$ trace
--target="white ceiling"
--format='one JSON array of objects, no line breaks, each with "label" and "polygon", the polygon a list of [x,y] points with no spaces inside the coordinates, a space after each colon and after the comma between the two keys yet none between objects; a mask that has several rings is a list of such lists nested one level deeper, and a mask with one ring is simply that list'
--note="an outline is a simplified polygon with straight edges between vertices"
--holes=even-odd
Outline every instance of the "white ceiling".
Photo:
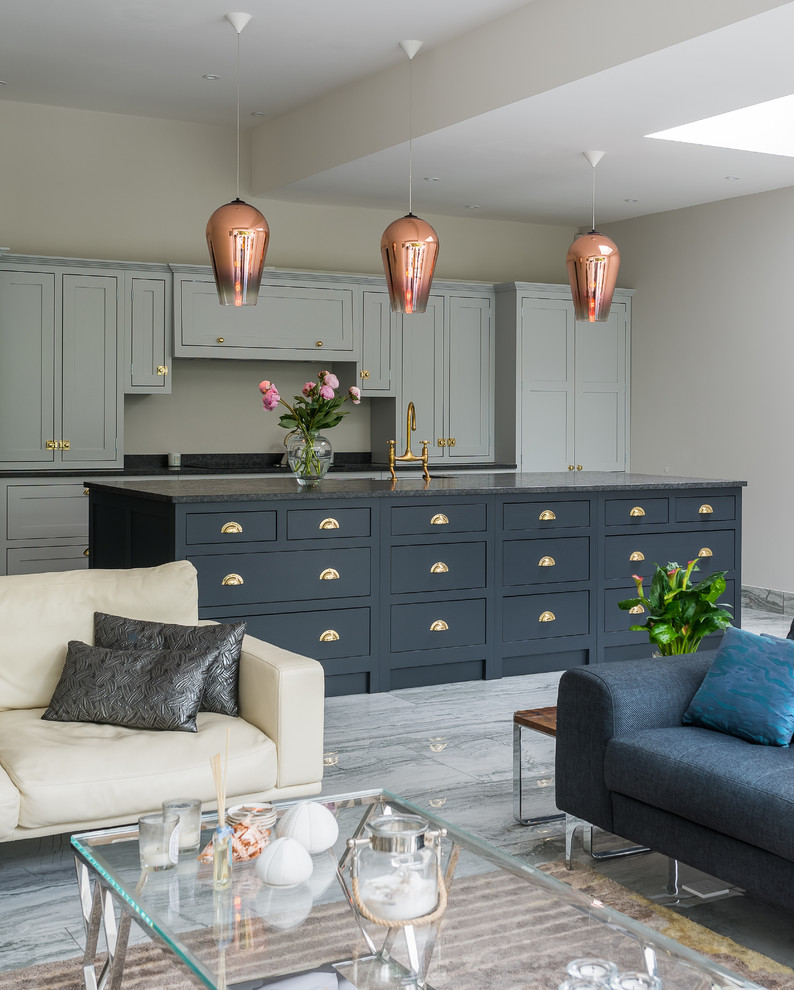
[{"label": "white ceiling", "polygon": [[[606,68],[563,81],[552,80],[524,98],[457,116],[454,122],[419,134],[414,140],[414,211],[589,226],[591,169],[580,153],[586,148],[607,152],[597,171],[597,221],[605,222],[794,185],[794,158],[651,140],[644,134],[794,92],[794,63],[789,52],[794,31],[794,3],[765,3],[751,0],[698,0],[690,9],[719,8],[724,25],[711,30],[682,29],[682,42],[646,47],[635,57],[636,37],[627,34],[624,59],[614,57]],[[8,0],[0,13],[0,99],[223,125],[233,124],[236,39],[222,0]],[[530,15],[556,0],[465,0],[296,0],[267,4],[260,0],[241,0],[253,18],[241,37],[243,127],[261,127],[299,113],[306,105],[403,65],[407,60],[396,44],[402,38],[420,37],[425,47],[417,58],[442,52],[453,40],[497,21],[509,31],[512,16]],[[306,202],[354,204],[399,210],[407,207],[407,144],[403,141],[266,190],[265,196]],[[666,7],[644,0],[631,0],[649,16]],[[593,16],[590,0],[564,0],[567,6],[579,4],[583,16]],[[724,24],[727,5],[744,18]],[[622,0],[601,0],[600,9],[618,8]],[[547,40],[564,52],[565,34]],[[205,72],[222,76],[215,82],[202,79]]]}]

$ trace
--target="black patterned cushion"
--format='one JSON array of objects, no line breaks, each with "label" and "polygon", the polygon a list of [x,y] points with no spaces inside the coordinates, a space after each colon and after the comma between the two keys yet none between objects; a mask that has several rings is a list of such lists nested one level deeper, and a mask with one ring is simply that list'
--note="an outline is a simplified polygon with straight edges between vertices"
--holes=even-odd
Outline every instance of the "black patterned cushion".
[{"label": "black patterned cushion", "polygon": [[233,716],[238,716],[238,678],[241,647],[246,628],[245,622],[204,626],[187,626],[126,618],[95,611],[95,645],[115,649],[138,648],[169,649],[179,651],[191,651],[197,654],[209,653],[213,656],[199,710]]},{"label": "black patterned cushion", "polygon": [[144,729],[196,731],[196,718],[213,654],[143,648],[115,650],[90,646],[79,641],[70,641],[62,674],[49,705],[42,718],[46,720],[92,722]]}]

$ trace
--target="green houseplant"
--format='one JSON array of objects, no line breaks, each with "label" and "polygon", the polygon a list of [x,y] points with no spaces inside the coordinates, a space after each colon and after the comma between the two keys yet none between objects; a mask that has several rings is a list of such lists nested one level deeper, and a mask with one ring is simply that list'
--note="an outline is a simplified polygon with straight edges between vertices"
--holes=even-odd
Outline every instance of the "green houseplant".
[{"label": "green houseplant", "polygon": [[699,569],[696,559],[688,562],[685,569],[673,561],[663,568],[657,563],[648,596],[643,595],[643,577],[632,575],[637,589],[637,597],[619,601],[618,605],[622,610],[641,609],[647,610],[648,616],[644,624],[630,626],[631,631],[646,631],[662,657],[695,652],[704,636],[724,629],[731,624],[732,615],[716,601],[726,589],[725,571],[716,572],[696,584],[690,582],[692,572]]}]

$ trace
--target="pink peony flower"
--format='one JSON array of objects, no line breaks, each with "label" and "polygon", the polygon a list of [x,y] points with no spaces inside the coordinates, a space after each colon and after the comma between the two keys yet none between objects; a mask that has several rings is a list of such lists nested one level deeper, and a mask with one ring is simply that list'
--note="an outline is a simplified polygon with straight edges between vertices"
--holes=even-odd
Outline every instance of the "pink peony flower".
[{"label": "pink peony flower", "polygon": [[360,404],[361,398],[361,393],[359,388],[352,385],[349,389],[349,394],[354,405],[355,404]]},{"label": "pink peony flower", "polygon": [[260,382],[259,387],[260,392],[264,394],[267,390],[271,388],[272,383],[266,380]]},{"label": "pink peony flower", "polygon": [[266,411],[271,411],[276,408],[280,400],[280,395],[276,387],[271,385],[271,387],[265,391],[263,398],[263,405]]},{"label": "pink peony flower", "polygon": [[322,385],[319,390],[320,397],[326,400],[330,400],[334,398],[335,394],[333,388],[328,385]]},{"label": "pink peony flower", "polygon": [[304,385],[302,389],[302,394],[307,397],[311,397],[315,391],[318,383],[311,381],[307,381]]},{"label": "pink peony flower", "polygon": [[339,386],[339,381],[336,376],[328,371],[321,371],[319,376],[323,385],[336,390]]}]

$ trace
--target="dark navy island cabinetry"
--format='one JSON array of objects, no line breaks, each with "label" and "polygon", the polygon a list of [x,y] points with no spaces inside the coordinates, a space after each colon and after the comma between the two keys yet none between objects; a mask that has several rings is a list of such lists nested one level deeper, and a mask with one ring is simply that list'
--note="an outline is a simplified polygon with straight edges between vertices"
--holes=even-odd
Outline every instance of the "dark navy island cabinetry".
[{"label": "dark navy island cabinetry", "polygon": [[90,489],[90,558],[92,567],[148,566],[174,559],[190,559],[198,570],[200,616],[224,621],[246,619],[251,634],[323,662],[329,696],[545,671],[650,654],[647,634],[628,631],[644,618],[618,610],[617,601],[634,593],[632,573],[650,577],[656,564],[701,558],[701,575],[727,570],[729,601],[739,624],[741,573],[741,482],[605,473],[553,474],[475,475],[419,481],[328,480],[317,491],[299,491],[292,479],[235,479],[93,482]]}]

